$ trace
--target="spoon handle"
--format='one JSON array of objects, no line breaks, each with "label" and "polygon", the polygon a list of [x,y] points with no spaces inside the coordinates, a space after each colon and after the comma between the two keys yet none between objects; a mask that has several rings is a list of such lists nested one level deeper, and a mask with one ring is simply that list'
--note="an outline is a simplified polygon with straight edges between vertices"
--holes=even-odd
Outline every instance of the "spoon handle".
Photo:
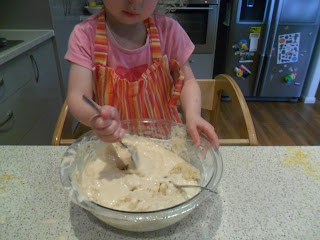
[{"label": "spoon handle", "polygon": [[195,187],[203,189],[216,194],[218,193],[208,188],[202,186],[196,185],[182,185],[176,184],[170,181],[175,187],[182,188],[193,188]]},{"label": "spoon handle", "polygon": [[120,140],[119,143],[126,148],[130,148]]},{"label": "spoon handle", "polygon": [[93,102],[93,101],[88,98],[84,95],[82,97],[85,102],[89,105],[99,114],[101,114],[100,110]]}]

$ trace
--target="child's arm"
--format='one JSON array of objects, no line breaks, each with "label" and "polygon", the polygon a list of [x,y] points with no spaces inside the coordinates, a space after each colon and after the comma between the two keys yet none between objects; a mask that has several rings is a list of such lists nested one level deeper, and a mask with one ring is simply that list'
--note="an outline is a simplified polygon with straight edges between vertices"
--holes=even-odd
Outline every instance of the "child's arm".
[{"label": "child's arm", "polygon": [[201,92],[198,84],[194,76],[188,61],[182,66],[182,71],[185,77],[184,84],[180,96],[180,100],[182,107],[186,120],[186,126],[188,131],[192,137],[196,145],[199,146],[200,144],[200,138],[199,133],[204,132],[213,142],[215,146],[219,147],[219,142],[213,126],[201,117]]},{"label": "child's arm", "polygon": [[82,96],[85,95],[92,100],[92,91],[93,93],[92,84],[92,71],[86,68],[71,62],[71,66],[69,76],[69,83],[67,100],[69,109],[73,116],[77,119],[82,123],[92,128],[94,133],[103,141],[110,142],[118,141],[124,136],[124,131],[121,127],[118,113],[116,109],[110,106],[104,106],[100,108],[101,116],[96,114],[94,110],[83,101]]}]

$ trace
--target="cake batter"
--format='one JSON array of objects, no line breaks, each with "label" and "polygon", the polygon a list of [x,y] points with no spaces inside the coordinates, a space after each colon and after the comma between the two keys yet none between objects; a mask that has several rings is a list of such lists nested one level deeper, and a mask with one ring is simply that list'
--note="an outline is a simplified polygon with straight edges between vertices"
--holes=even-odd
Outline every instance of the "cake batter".
[{"label": "cake batter", "polygon": [[[139,163],[136,167],[132,162],[130,152],[118,143],[108,144],[98,141],[95,144],[97,159],[87,163],[81,177],[81,186],[84,194],[91,199],[99,204],[110,208],[127,211],[152,211],[171,207],[183,202],[196,195],[200,190],[196,188],[175,188],[170,180],[177,184],[197,184],[200,177],[200,171],[185,161],[175,153],[167,149],[161,144],[147,138],[135,136],[128,136],[123,140],[126,144],[135,148],[138,151]],[[117,160],[120,157],[124,164],[120,169]]]}]

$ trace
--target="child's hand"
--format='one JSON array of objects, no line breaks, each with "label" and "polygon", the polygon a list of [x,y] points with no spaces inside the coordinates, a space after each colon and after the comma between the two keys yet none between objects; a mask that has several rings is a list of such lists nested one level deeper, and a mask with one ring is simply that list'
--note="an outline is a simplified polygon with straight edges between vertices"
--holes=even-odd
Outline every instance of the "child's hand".
[{"label": "child's hand", "polygon": [[216,134],[213,126],[208,122],[198,115],[195,115],[191,117],[186,119],[186,124],[187,130],[192,137],[196,145],[199,146],[200,144],[200,135],[198,135],[202,132],[209,137],[209,138],[214,144],[218,149],[219,147],[219,142],[217,134]]},{"label": "child's hand", "polygon": [[116,142],[121,140],[124,135],[125,131],[121,126],[120,121],[119,115],[117,111],[114,107],[106,105],[100,108],[101,115],[95,115],[89,120],[90,126],[93,130],[93,133],[97,135],[99,139],[105,142]]}]

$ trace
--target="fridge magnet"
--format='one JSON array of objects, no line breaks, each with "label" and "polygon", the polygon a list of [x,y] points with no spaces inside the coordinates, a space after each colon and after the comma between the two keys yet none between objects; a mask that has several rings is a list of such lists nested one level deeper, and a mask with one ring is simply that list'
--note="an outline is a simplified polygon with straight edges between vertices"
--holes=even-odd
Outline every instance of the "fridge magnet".
[{"label": "fridge magnet", "polygon": [[258,51],[257,50],[258,44],[260,36],[260,33],[250,33],[249,37],[250,41],[249,51],[252,52]]},{"label": "fridge magnet", "polygon": [[301,56],[303,57],[307,52],[306,50],[305,50],[301,52],[300,55]]},{"label": "fridge magnet", "polygon": [[292,73],[284,77],[284,81],[287,83],[291,83],[294,79],[295,81],[296,75],[295,73],[294,73]]},{"label": "fridge magnet", "polygon": [[251,73],[252,72],[245,67],[246,66],[241,65],[239,66],[234,68],[234,71],[237,77],[243,77],[241,78],[246,79]]},{"label": "fridge magnet", "polygon": [[298,62],[299,51],[300,43],[300,33],[290,33],[292,34],[287,34],[279,35],[278,42],[278,51],[277,64],[282,64],[287,63]]},{"label": "fridge magnet", "polygon": [[237,55],[242,52],[248,51],[248,42],[244,39],[242,39],[238,41],[237,44],[233,45],[232,47],[235,55]]},{"label": "fridge magnet", "polygon": [[272,81],[274,77],[274,74],[271,74],[270,77],[270,81]]},{"label": "fridge magnet", "polygon": [[254,26],[250,27],[250,33],[259,33],[260,35],[261,31],[261,27],[259,26]]},{"label": "fridge magnet", "polygon": [[237,67],[236,68],[235,66],[234,71],[237,77],[242,77],[243,75],[243,71]]},{"label": "fridge magnet", "polygon": [[239,54],[240,58],[239,62],[242,63],[249,62],[253,62],[254,53],[252,52],[243,52]]}]

